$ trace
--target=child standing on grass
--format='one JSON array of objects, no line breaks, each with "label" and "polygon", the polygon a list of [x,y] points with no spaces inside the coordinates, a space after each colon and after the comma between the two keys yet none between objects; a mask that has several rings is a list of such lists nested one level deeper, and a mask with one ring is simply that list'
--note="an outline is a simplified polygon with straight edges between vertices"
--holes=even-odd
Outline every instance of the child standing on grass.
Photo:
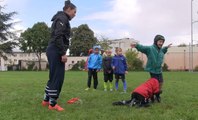
[{"label": "child standing on grass", "polygon": [[145,69],[147,71],[150,73],[151,78],[155,78],[159,81],[160,89],[162,92],[163,78],[162,71],[162,67],[164,56],[167,52],[168,48],[173,44],[170,44],[166,47],[162,47],[165,41],[165,40],[164,36],[160,35],[156,35],[154,39],[154,44],[150,46],[145,46],[138,44],[131,44],[132,49],[133,48],[135,48],[139,51],[145,54],[146,54],[148,61],[147,59],[147,63]]},{"label": "child standing on grass", "polygon": [[111,51],[110,50],[106,50],[105,54],[106,54],[103,59],[103,63],[102,61],[103,65],[104,79],[104,91],[107,91],[107,83],[109,80],[110,91],[113,91],[113,83],[112,85],[113,77],[113,70],[111,66],[112,59],[111,55]]},{"label": "child standing on grass", "polygon": [[119,79],[121,79],[123,83],[123,88],[125,93],[127,89],[127,84],[125,78],[125,74],[126,74],[128,73],[127,68],[126,58],[122,55],[122,49],[120,48],[116,48],[115,53],[116,51],[116,55],[113,57],[112,62],[112,67],[114,71],[116,81],[115,82],[115,86],[117,91],[118,89],[118,85]]},{"label": "child standing on grass", "polygon": [[93,75],[94,83],[94,87],[95,91],[97,89],[98,81],[97,73],[100,71],[102,63],[102,57],[99,53],[100,49],[100,46],[94,46],[93,49],[93,53],[89,56],[88,63],[88,79],[87,86],[89,87],[84,90],[89,90],[91,86],[91,81]]}]

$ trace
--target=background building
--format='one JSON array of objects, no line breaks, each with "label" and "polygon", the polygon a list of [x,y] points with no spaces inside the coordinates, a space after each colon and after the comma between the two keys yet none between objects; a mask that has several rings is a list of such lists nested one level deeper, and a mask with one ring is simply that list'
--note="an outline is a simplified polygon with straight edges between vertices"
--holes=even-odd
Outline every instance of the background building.
[{"label": "background building", "polygon": [[[192,64],[189,55],[190,54],[189,50],[190,50],[189,46],[183,47],[178,47],[174,46],[170,48],[165,56],[164,63],[166,63],[168,66],[169,70],[189,70],[190,67],[188,67]],[[7,66],[16,65],[20,65],[21,68],[27,68],[28,64],[28,63],[33,61],[35,62],[35,66],[33,66],[38,68],[38,60],[35,53],[28,53],[18,52],[14,52],[13,55],[9,54],[5,54],[8,58],[8,60],[4,60],[3,58],[0,58],[0,71],[5,71],[7,70]],[[130,45],[131,43],[135,43],[139,42],[131,38],[122,38],[124,39],[119,39],[107,41],[109,42],[112,49],[113,54],[115,54],[115,49],[116,47],[120,47],[123,49],[123,53],[127,52],[126,51],[131,49]],[[67,61],[65,69],[68,70],[72,68],[74,64],[78,63],[78,62],[83,60],[85,61],[87,60],[87,56],[84,56],[80,57],[68,57],[68,61]],[[193,67],[194,69],[197,65],[198,67],[198,46],[194,46],[193,49]],[[42,53],[42,57],[41,68],[44,69],[47,67],[47,58],[45,54],[46,53]],[[143,53],[139,52],[138,56],[144,63],[145,66],[147,59],[145,55]],[[21,63],[18,62],[21,61]]]},{"label": "background building", "polygon": [[112,48],[112,53],[115,54],[115,48],[118,47],[122,48],[124,54],[127,50],[130,50],[131,48],[130,44],[133,43],[137,43],[138,41],[132,38],[122,38],[124,39],[120,39],[110,40],[110,45]]},{"label": "background building", "polygon": [[[192,63],[191,64],[190,54],[189,50],[190,50],[189,46],[185,47],[178,47],[174,46],[170,48],[169,48],[167,53],[164,58],[164,64],[165,62],[168,66],[168,69],[171,70],[189,70]],[[193,47],[194,52],[193,53],[193,67],[194,69],[197,65],[198,67],[198,47]],[[142,53],[139,52],[139,55],[138,55],[141,60],[144,61],[144,65],[145,65],[147,60],[146,56]]]}]

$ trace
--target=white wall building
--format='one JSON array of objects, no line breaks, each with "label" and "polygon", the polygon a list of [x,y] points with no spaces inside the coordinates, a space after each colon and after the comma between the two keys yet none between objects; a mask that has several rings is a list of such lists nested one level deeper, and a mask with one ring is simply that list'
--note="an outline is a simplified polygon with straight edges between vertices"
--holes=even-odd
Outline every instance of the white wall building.
[{"label": "white wall building", "polygon": [[[189,69],[189,66],[191,63],[189,55],[189,48],[188,46],[186,47],[171,47],[168,51],[168,52],[165,56],[164,62],[169,66],[169,69],[174,70],[185,70]],[[7,70],[7,66],[12,65],[18,65],[20,60],[25,61],[38,61],[37,57],[35,53],[28,53],[18,52],[14,52],[13,55],[9,54],[5,54],[8,58],[8,60],[4,60],[4,59],[0,57],[0,71],[5,71]],[[123,39],[118,39],[109,41],[112,48],[113,55],[115,52],[115,48],[117,47],[121,47],[123,51],[123,55],[127,50],[131,49],[130,45],[131,43],[135,43],[139,42],[131,38],[125,38]],[[80,57],[68,57],[68,60],[65,67],[65,70],[67,70],[71,69],[73,65],[82,60],[86,61],[87,60],[87,56],[84,56]],[[193,57],[193,67],[196,68],[194,67],[198,66],[198,47],[196,46],[194,46]],[[45,53],[42,53],[42,64],[44,67],[42,68],[46,67],[46,63],[45,65],[44,62],[47,63],[47,58]],[[144,65],[146,63],[147,59],[145,55],[139,52],[139,58],[144,61]]]},{"label": "white wall building", "polygon": [[[38,61],[38,59],[35,53],[27,53],[19,52],[15,52],[12,54],[6,54],[6,55],[8,59],[9,60],[5,60],[2,58],[0,58],[0,71],[5,71],[7,70],[7,66],[14,65],[18,65],[20,60],[25,61]],[[123,53],[124,53],[129,49],[131,49],[130,44],[136,42],[137,42],[137,41],[131,38],[123,38],[125,39],[120,39],[112,40],[108,41],[110,42],[110,45],[112,48],[113,55],[115,52],[115,48],[117,47],[121,47],[123,49]],[[71,69],[73,65],[77,63],[77,62],[82,60],[86,61],[87,60],[87,56],[83,56],[85,57],[68,57],[68,61],[67,61],[65,69],[67,70]],[[45,53],[42,53],[41,58],[42,58],[42,62],[47,62],[47,58]],[[23,61],[23,65],[27,65],[24,63]],[[27,66],[24,66],[24,68],[27,68]],[[42,68],[44,68],[43,66]]]},{"label": "white wall building", "polygon": [[131,49],[131,48],[130,44],[133,43],[137,43],[138,41],[132,38],[122,38],[124,39],[120,39],[110,40],[110,45],[112,48],[112,53],[115,54],[115,49],[118,47],[122,48],[124,54],[127,50]]},{"label": "white wall building", "polygon": [[[4,60],[1,56],[0,59],[0,71],[7,71],[7,66],[18,65],[20,60],[23,61],[21,65],[22,65],[22,67],[27,69],[27,63],[24,62],[32,61],[36,61],[36,64],[35,64],[38,69],[38,59],[35,53],[28,53],[18,52],[14,52],[12,56],[12,54],[6,54],[6,55],[8,59],[6,60]],[[68,60],[65,67],[65,70],[67,70],[71,69],[73,65],[77,63],[77,62],[82,60],[86,61],[87,59],[86,55],[85,57],[68,57]],[[42,53],[42,57],[41,55],[42,60],[41,67],[44,69],[46,66],[47,61],[47,57],[45,53]]]}]

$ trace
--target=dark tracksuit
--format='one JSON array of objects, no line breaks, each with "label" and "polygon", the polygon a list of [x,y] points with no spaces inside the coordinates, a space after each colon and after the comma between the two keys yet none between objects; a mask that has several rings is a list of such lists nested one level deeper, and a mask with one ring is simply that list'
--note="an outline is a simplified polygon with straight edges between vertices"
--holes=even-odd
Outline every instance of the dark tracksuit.
[{"label": "dark tracksuit", "polygon": [[127,71],[127,67],[126,58],[122,55],[115,55],[112,60],[112,67],[115,67],[114,72],[116,81],[115,84],[116,90],[118,90],[118,83],[119,79],[121,79],[123,83],[123,87],[125,92],[127,88],[127,86],[125,78],[125,71]]},{"label": "dark tracksuit", "polygon": [[59,96],[64,81],[65,67],[65,62],[64,64],[61,60],[61,56],[65,55],[69,45],[70,29],[71,31],[69,20],[70,22],[70,17],[65,13],[63,11],[59,11],[52,19],[51,21],[53,22],[51,28],[51,38],[48,45],[46,52],[47,57],[49,64],[49,80],[47,83],[45,91],[44,101],[49,101],[50,103],[50,105],[55,106],[57,102],[56,101]]},{"label": "dark tracksuit", "polygon": [[103,64],[104,79],[105,82],[109,82],[108,81],[112,82],[113,80],[113,70],[111,65],[112,59],[112,57],[104,57],[103,60],[102,64]]},{"label": "dark tracksuit", "polygon": [[101,69],[102,61],[102,56],[99,54],[92,53],[89,57],[88,60],[88,80],[87,84],[89,89],[91,86],[91,79],[93,75],[94,83],[94,89],[97,89],[98,82],[97,71],[99,71]]}]

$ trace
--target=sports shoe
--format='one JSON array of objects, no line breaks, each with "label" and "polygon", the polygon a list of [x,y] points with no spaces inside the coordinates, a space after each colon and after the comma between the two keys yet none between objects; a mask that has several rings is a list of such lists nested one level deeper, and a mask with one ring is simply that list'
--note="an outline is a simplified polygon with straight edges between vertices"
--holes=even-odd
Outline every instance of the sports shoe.
[{"label": "sports shoe", "polygon": [[105,93],[107,90],[108,89],[104,89]]},{"label": "sports shoe", "polygon": [[53,108],[50,104],[48,108],[50,110],[56,110],[60,112],[65,110],[57,104],[56,104]]},{"label": "sports shoe", "polygon": [[159,104],[161,101],[161,97],[160,96],[156,96],[156,99]]},{"label": "sports shoe", "polygon": [[135,106],[136,102],[136,99],[132,99],[128,106],[131,107]]},{"label": "sports shoe", "polygon": [[42,102],[42,106],[46,107],[44,106],[49,106],[49,101],[44,101],[44,99]]},{"label": "sports shoe", "polygon": [[126,103],[126,101],[122,100],[124,101],[113,102],[112,105],[125,105]]},{"label": "sports shoe", "polygon": [[125,89],[122,93],[121,91],[121,94],[126,94],[127,93]]},{"label": "sports shoe", "polygon": [[73,98],[67,101],[68,104],[72,104],[78,101],[80,99],[78,98]]},{"label": "sports shoe", "polygon": [[87,88],[85,90],[87,91],[91,88]]},{"label": "sports shoe", "polygon": [[110,89],[111,93],[113,90],[114,89]]}]

